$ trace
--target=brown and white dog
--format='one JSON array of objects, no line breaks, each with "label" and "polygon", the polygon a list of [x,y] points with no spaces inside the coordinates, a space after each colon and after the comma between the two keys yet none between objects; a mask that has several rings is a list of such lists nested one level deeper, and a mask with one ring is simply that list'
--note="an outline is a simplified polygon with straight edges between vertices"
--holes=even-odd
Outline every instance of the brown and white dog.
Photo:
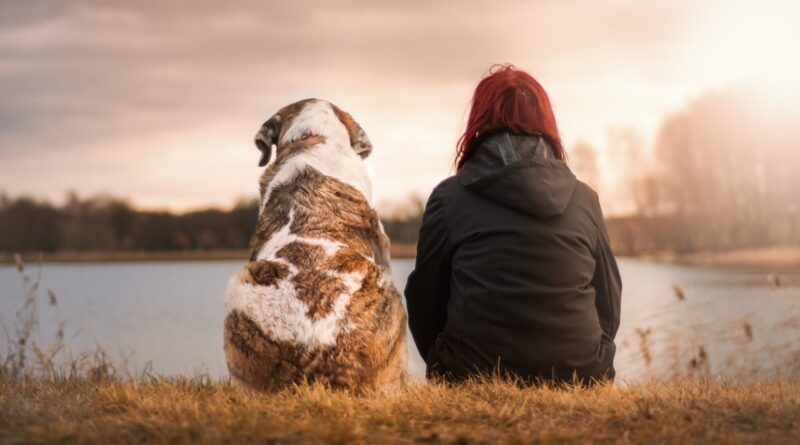
[{"label": "brown and white dog", "polygon": [[275,148],[275,159],[265,170],[260,180],[261,201],[256,234],[251,238],[251,261],[230,279],[225,298],[224,348],[230,373],[235,380],[255,389],[273,390],[302,381],[316,381],[330,386],[359,391],[378,389],[404,382],[406,378],[406,316],[401,297],[392,283],[389,242],[375,211],[370,205],[371,185],[363,160],[370,154],[372,147],[365,133],[349,114],[324,100],[308,99],[284,107],[263,124],[256,137],[256,145],[263,152],[259,166],[267,165]]}]

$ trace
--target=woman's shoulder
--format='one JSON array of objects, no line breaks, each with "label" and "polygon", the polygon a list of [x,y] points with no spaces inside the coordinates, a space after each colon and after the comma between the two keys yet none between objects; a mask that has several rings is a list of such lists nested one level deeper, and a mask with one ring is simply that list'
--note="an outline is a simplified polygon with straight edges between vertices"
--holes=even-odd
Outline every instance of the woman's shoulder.
[{"label": "woman's shoulder", "polygon": [[572,200],[574,205],[578,208],[583,209],[582,213],[587,215],[595,229],[599,229],[602,225],[603,219],[603,213],[598,194],[591,186],[581,181],[577,181]]},{"label": "woman's shoulder", "polygon": [[590,186],[581,180],[577,180],[574,192],[572,197],[577,197],[585,201],[593,204],[597,203],[599,207],[599,200],[598,193]]},{"label": "woman's shoulder", "polygon": [[453,175],[439,182],[434,188],[431,195],[437,194],[441,194],[452,193],[457,189],[461,188],[461,186],[456,175]]},{"label": "woman's shoulder", "polygon": [[456,176],[451,176],[439,182],[432,190],[428,200],[429,204],[432,202],[454,199],[452,198],[459,192],[459,188],[461,188]]},{"label": "woman's shoulder", "polygon": [[427,201],[425,213],[431,216],[435,216],[447,219],[445,215],[449,212],[446,210],[455,208],[454,202],[458,201],[462,187],[458,181],[456,176],[451,176],[439,182],[433,189]]}]

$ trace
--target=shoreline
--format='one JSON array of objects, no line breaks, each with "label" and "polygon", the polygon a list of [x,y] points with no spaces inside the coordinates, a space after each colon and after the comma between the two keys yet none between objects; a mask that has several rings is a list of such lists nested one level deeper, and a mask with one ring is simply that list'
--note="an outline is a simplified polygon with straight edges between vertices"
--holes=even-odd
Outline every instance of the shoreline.
[{"label": "shoreline", "polygon": [[663,263],[700,266],[732,267],[760,269],[777,269],[781,270],[794,269],[800,269],[800,246],[775,246],[744,249],[736,249],[724,251],[703,251],[686,254],[678,254],[671,252],[638,255],[626,257]]},{"label": "shoreline", "polygon": [[[181,262],[190,261],[194,262],[215,261],[238,261],[247,262],[249,255],[249,249],[229,249],[227,250],[137,251],[71,251],[49,252],[24,252],[20,254],[23,261],[32,264],[40,262],[45,263],[104,263],[127,262]],[[416,246],[399,244],[391,247],[391,256],[395,259],[415,259]],[[15,253],[0,252],[0,265],[10,265],[15,263]]]},{"label": "shoreline", "polygon": [[[736,267],[763,269],[800,269],[800,245],[747,249],[740,249],[718,252],[707,251],[688,254],[677,254],[670,252],[624,256],[617,257],[664,263],[703,266]],[[37,252],[25,252],[20,255],[25,263],[36,263],[41,259],[43,263],[85,263],[130,262],[219,261],[247,261],[250,252],[245,249],[225,250],[146,251],[68,251],[41,253]],[[416,255],[416,245],[394,244],[391,249],[392,259],[414,259]],[[0,264],[9,265],[15,262],[13,253],[3,252],[0,255]]]}]

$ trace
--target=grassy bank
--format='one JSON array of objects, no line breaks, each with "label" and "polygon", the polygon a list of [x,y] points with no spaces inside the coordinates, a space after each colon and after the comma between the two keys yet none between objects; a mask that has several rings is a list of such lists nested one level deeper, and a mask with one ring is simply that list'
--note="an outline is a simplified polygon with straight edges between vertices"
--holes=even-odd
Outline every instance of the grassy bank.
[{"label": "grassy bank", "polygon": [[800,246],[778,246],[747,249],[739,249],[723,251],[706,251],[684,254],[667,253],[650,254],[637,257],[656,261],[693,265],[708,265],[730,267],[741,267],[765,269],[787,270],[800,268]]},{"label": "grassy bank", "polygon": [[[796,377],[798,353],[791,344],[779,353],[786,356],[785,378],[762,381],[733,381],[724,384],[710,378],[701,336],[697,335],[701,353],[689,363],[699,372],[686,374],[683,362],[676,364],[676,375],[696,375],[696,380],[680,379],[636,385],[609,385],[592,388],[522,388],[505,381],[489,380],[453,387],[438,384],[422,383],[389,393],[360,396],[304,385],[275,394],[257,394],[219,380],[156,377],[147,372],[131,375],[124,363],[113,363],[102,350],[71,354],[63,323],[52,341],[43,341],[39,328],[39,309],[58,310],[58,297],[40,287],[41,267],[30,268],[17,258],[24,290],[19,311],[4,330],[5,348],[0,348],[0,444],[57,443],[219,443],[301,444],[306,443],[381,444],[432,443],[460,444],[597,443],[696,444],[717,443],[740,444],[796,444],[800,435],[800,382]],[[649,328],[641,334],[642,356],[650,357]]]},{"label": "grassy bank", "polygon": [[744,249],[720,252],[699,252],[678,257],[679,261],[690,264],[696,264],[700,265],[707,264],[723,266],[738,266],[760,268],[775,268],[790,269],[800,267],[800,246],[785,246],[783,247],[760,248],[754,249]]},{"label": "grassy bank", "polygon": [[[63,251],[43,253],[37,252],[27,252],[20,255],[25,262],[37,262],[41,259],[45,263],[115,262],[204,261],[247,261],[250,252],[245,249],[231,250],[218,249],[214,250],[134,251]],[[782,270],[794,269],[800,267],[800,246],[783,246],[777,247],[733,250],[716,252],[700,252],[688,254],[661,253],[636,256],[631,257],[658,261],[697,265],[711,265],[731,267],[745,267]],[[391,249],[391,257],[397,259],[414,259],[416,255],[416,245],[393,243]],[[14,264],[14,254],[7,252],[0,252],[0,264]]]},{"label": "grassy bank", "polygon": [[144,382],[94,381],[83,379],[41,382],[0,379],[0,443],[341,443],[345,444],[466,443],[699,443],[748,443],[795,444],[800,436],[800,385],[796,382],[775,382],[744,385],[686,382],[626,387],[607,386],[589,389],[523,389],[502,381],[489,381],[453,387],[427,383],[391,393],[357,397],[314,386],[302,386],[272,395],[256,394],[220,381],[154,378]]}]

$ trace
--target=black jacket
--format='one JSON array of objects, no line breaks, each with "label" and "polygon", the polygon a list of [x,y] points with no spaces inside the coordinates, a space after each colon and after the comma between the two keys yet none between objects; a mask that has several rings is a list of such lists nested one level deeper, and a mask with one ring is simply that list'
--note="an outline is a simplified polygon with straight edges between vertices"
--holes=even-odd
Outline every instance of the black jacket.
[{"label": "black jacket", "polygon": [[446,179],[435,188],[427,203],[420,232],[415,270],[410,274],[405,291],[411,332],[430,375],[440,375],[456,381],[475,373],[510,373],[527,380],[571,380],[574,373],[581,381],[614,377],[614,338],[620,322],[621,279],[610,246],[596,192],[576,179],[565,163],[555,158],[544,138],[500,133],[482,140],[456,176]]}]

